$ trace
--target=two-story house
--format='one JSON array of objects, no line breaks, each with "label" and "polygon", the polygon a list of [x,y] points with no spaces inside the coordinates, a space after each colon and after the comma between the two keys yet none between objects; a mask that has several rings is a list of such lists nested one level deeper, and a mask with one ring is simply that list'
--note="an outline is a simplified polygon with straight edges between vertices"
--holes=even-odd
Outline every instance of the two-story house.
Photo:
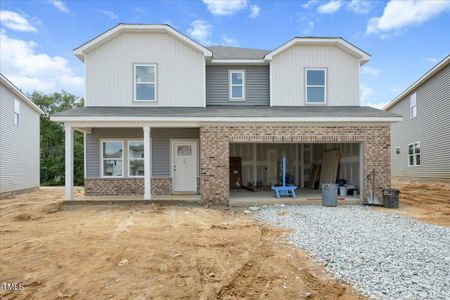
[{"label": "two-story house", "polygon": [[75,54],[85,65],[86,96],[85,107],[62,112],[52,117],[52,121],[63,122],[66,130],[66,199],[73,198],[73,130],[85,132],[85,190],[87,195],[143,195],[144,199],[151,199],[152,195],[187,193],[199,194],[203,203],[229,204],[231,188],[244,185],[269,186],[278,182],[280,175],[279,160],[285,156],[290,179],[303,188],[311,175],[313,163],[319,162],[327,149],[341,149],[338,178],[344,178],[363,194],[367,193],[373,180],[365,175],[375,173],[376,190],[390,185],[390,123],[402,120],[398,115],[360,105],[359,89],[360,67],[369,61],[370,55],[341,38],[295,38],[273,50],[264,50],[229,47],[205,47],[167,25],[142,25],[120,24],[74,50]]},{"label": "two-story house", "polygon": [[391,154],[392,168],[392,177],[399,180],[438,181],[450,181],[450,152],[449,148],[450,142],[450,55],[449,55],[432,68],[397,97],[385,106],[385,110],[402,116],[404,121],[393,124],[391,130],[391,140],[392,150]]}]

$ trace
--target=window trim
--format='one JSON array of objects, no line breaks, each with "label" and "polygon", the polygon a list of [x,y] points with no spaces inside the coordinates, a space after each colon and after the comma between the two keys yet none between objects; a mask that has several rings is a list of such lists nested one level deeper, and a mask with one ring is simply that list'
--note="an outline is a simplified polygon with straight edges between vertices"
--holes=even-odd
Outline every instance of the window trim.
[{"label": "window trim", "polygon": [[[130,143],[135,142],[142,142],[144,145],[144,140],[142,139],[134,139],[130,140],[127,140],[127,161],[128,167],[127,165],[128,173],[128,177],[131,178],[144,178],[145,176],[145,168],[144,171],[144,175],[141,176],[137,175],[131,175],[130,173],[131,169],[130,165],[131,167],[130,161],[133,160],[140,160],[144,161],[144,166],[145,164],[145,150],[144,153],[144,158],[131,158],[129,154],[130,152]],[[145,145],[144,146],[145,148]]]},{"label": "window trim", "polygon": [[[409,98],[410,102],[409,109],[410,115],[410,119],[413,119],[417,117],[417,93],[415,92],[412,94],[411,94]],[[416,104],[412,105],[412,97],[414,97],[414,101],[415,103]],[[413,115],[413,108],[415,108],[415,115]]]},{"label": "window trim", "polygon": [[[408,146],[407,159],[408,157],[408,167],[419,167],[421,166],[422,158],[422,151],[421,142],[419,141],[411,143],[408,144]],[[416,158],[417,155],[420,155],[420,164],[417,164],[416,161],[417,161]],[[416,153],[416,146],[414,146],[418,144],[420,149],[420,153]],[[409,152],[409,148],[412,144],[413,150],[413,154],[410,154]],[[411,155],[413,158],[413,164],[410,164],[410,159]]]},{"label": "window trim", "polygon": [[[307,67],[306,69],[305,67],[304,79],[305,99],[305,104],[312,105],[326,105],[327,103],[327,68],[313,67]],[[324,85],[308,85],[307,83],[308,71],[312,70],[311,71],[315,70],[319,70],[324,71]],[[308,87],[323,87],[324,89],[324,101],[322,102],[308,102]]]},{"label": "window trim", "polygon": [[[229,101],[246,101],[246,70],[244,69],[229,69],[228,79],[229,81]],[[234,73],[241,73],[243,77],[242,82],[242,84],[233,84],[232,81],[232,74]],[[232,94],[232,87],[234,86],[242,86],[242,97],[233,97]]]},{"label": "window trim", "polygon": [[[20,108],[21,104],[19,100],[15,99],[14,98],[13,107],[13,124],[14,126],[19,127],[20,125]],[[17,116],[17,125],[16,122],[16,114]],[[16,108],[16,104],[17,102],[17,106]],[[17,107],[17,111],[16,109]]]},{"label": "window trim", "polygon": [[[125,149],[124,144],[125,146],[125,141],[122,139],[100,139],[100,158],[101,156],[100,164],[101,178],[124,178],[124,173],[125,175],[124,169],[125,153]],[[121,142],[122,146],[122,158],[117,158],[114,160],[122,160],[122,175],[120,176],[108,176],[104,175],[104,160],[111,160],[111,158],[104,158],[103,156],[103,152],[104,142]]]},{"label": "window trim", "polygon": [[[144,103],[152,103],[157,102],[158,96],[158,92],[157,83],[158,79],[157,75],[158,71],[157,64],[155,63],[134,63],[133,66],[133,91],[134,89],[133,96],[133,102]],[[155,77],[153,82],[139,82],[139,84],[136,80],[136,70],[138,66],[150,66],[154,67],[155,71]],[[137,85],[140,84],[154,84],[155,88],[155,96],[153,100],[137,100],[136,95],[137,97]]]}]

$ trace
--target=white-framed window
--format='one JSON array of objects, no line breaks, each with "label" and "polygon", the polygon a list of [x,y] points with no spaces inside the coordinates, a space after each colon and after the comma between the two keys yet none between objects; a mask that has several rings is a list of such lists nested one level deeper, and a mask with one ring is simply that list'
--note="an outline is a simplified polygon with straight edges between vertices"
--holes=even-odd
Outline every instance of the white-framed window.
[{"label": "white-framed window", "polygon": [[305,100],[306,104],[325,104],[327,99],[326,86],[327,82],[326,77],[327,70],[324,68],[305,68]]},{"label": "white-framed window", "polygon": [[400,155],[401,151],[400,152],[400,147],[399,146],[395,148],[395,155],[398,156]]},{"label": "white-framed window", "polygon": [[157,68],[156,64],[134,64],[134,101],[143,102],[156,101],[157,97]]},{"label": "white-framed window", "polygon": [[144,140],[129,140],[128,143],[128,177],[143,177],[145,173],[144,172]]},{"label": "white-framed window", "polygon": [[123,168],[124,144],[123,140],[101,140],[101,164],[102,177],[123,177]]},{"label": "white-framed window", "polygon": [[408,144],[408,166],[421,166],[421,144],[420,142],[416,142],[414,143]]},{"label": "white-framed window", "polygon": [[20,120],[20,102],[18,100],[14,99],[14,110],[13,119],[13,123],[15,126],[19,126]]},{"label": "white-framed window", "polygon": [[229,99],[232,100],[245,100],[245,70],[229,70]]},{"label": "white-framed window", "polygon": [[411,119],[416,117],[417,115],[417,104],[416,93],[415,93],[410,96],[410,117]]}]

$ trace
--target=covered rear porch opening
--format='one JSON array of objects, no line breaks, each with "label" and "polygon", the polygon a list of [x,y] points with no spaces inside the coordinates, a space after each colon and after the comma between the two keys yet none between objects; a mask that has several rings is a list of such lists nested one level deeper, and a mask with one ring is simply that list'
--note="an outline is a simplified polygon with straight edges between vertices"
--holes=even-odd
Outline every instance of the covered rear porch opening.
[{"label": "covered rear porch opening", "polygon": [[[358,204],[362,203],[363,187],[363,143],[230,143],[229,156],[229,171],[230,205],[239,205],[293,203],[319,204],[321,200],[320,184],[340,182],[345,188],[338,197],[339,204]],[[297,185],[296,199],[288,197],[276,198],[271,187],[275,185],[280,185],[282,180],[282,166],[281,162],[283,157],[286,157],[286,185]],[[325,154],[327,162],[323,166]]]}]

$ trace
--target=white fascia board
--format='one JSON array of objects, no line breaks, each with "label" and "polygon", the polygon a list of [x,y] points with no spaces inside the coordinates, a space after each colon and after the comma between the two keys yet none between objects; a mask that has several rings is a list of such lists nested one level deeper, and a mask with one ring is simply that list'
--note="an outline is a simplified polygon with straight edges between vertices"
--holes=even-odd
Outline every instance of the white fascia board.
[{"label": "white fascia board", "polygon": [[431,69],[421,77],[403,92],[393,100],[386,105],[383,109],[384,110],[388,110],[403,99],[403,98],[417,88],[422,84],[429,79],[446,66],[450,63],[450,55],[446,57],[439,63]]},{"label": "white fascia board", "polygon": [[40,114],[41,116],[45,113],[32,101],[19,89],[2,74],[0,74],[0,82],[2,83],[13,93],[27,104],[34,110]]},{"label": "white fascia board", "polygon": [[402,121],[402,117],[127,117],[103,116],[82,117],[54,116],[50,119],[55,122],[165,122],[169,123],[174,122],[193,122],[197,123],[208,122],[221,122],[266,123],[283,123],[287,122],[300,123],[332,122],[397,122]]},{"label": "white fascia board", "polygon": [[213,64],[268,64],[268,61],[264,59],[211,59],[210,63]]},{"label": "white fascia board", "polygon": [[84,55],[89,52],[101,45],[105,43],[113,38],[123,32],[164,32],[168,33],[194,48],[202,52],[205,57],[212,57],[212,51],[169,26],[170,25],[160,24],[156,25],[150,24],[120,24],[107,31],[93,39],[79,47],[74,50],[74,54],[82,61],[84,61]]},{"label": "white fascia board", "polygon": [[265,55],[265,59],[272,60],[274,56],[284,51],[292,46],[299,44],[300,45],[334,45],[350,53],[354,56],[358,57],[361,61],[361,65],[366,63],[372,58],[369,54],[359,49],[348,42],[341,38],[294,38],[289,41],[271,52]]}]

